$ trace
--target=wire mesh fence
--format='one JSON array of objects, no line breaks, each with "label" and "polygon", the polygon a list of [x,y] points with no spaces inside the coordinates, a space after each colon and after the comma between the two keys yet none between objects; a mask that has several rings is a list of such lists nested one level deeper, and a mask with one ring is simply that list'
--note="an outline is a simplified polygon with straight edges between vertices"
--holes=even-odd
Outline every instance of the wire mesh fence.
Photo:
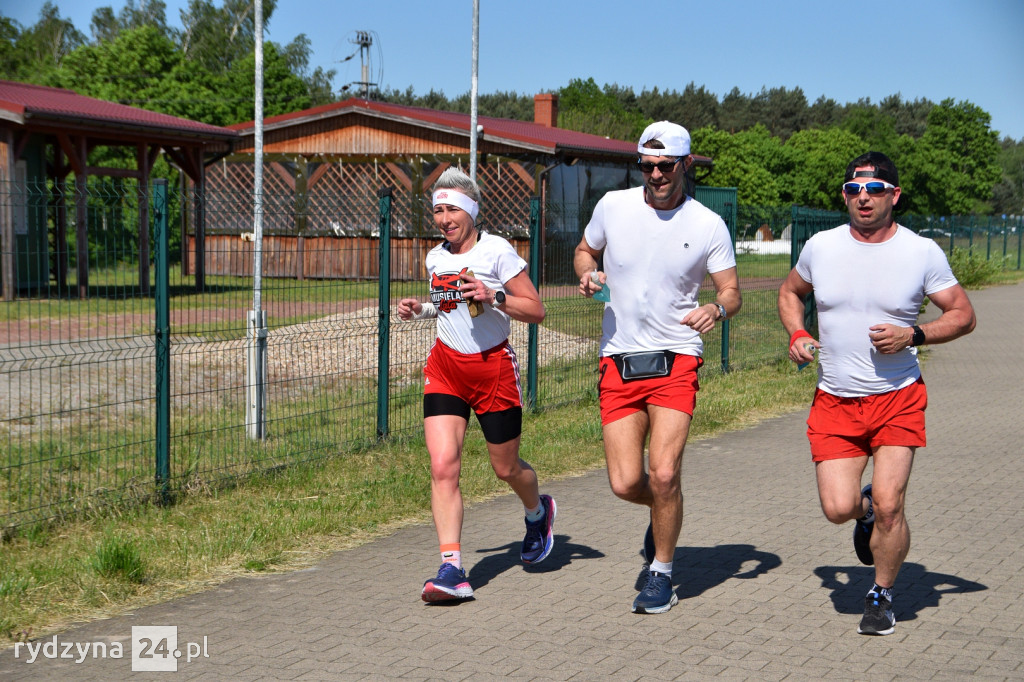
[{"label": "wire mesh fence", "polygon": [[[431,224],[406,225],[391,232],[389,278],[381,282],[380,209],[376,196],[319,196],[314,203],[297,204],[292,197],[264,196],[267,229],[262,241],[260,302],[267,317],[266,438],[252,439],[247,432],[246,346],[247,314],[254,304],[251,197],[223,190],[202,196],[171,190],[159,207],[132,181],[90,183],[84,196],[56,183],[0,186],[0,205],[8,219],[0,246],[0,274],[15,286],[0,304],[0,527],[8,528],[87,514],[110,505],[131,504],[154,498],[157,451],[165,448],[170,492],[203,489],[244,474],[371,448],[381,439],[382,409],[388,438],[412,437],[421,433],[422,368],[435,332],[431,320],[401,323],[392,309],[380,310],[382,288],[394,302],[405,296],[428,297],[423,258],[436,243]],[[603,305],[577,295],[571,256],[589,216],[586,206],[542,206],[533,228],[496,229],[531,261],[548,314],[539,328],[513,321],[511,341],[533,381],[535,408],[548,408],[596,396],[598,346]],[[737,207],[737,260],[744,300],[743,313],[705,337],[705,373],[778,361],[784,356],[785,337],[775,313],[775,292],[791,266],[791,248],[813,230],[843,222],[838,215]],[[949,234],[934,237],[945,246],[972,245],[1020,264],[1021,222],[945,219]],[[168,357],[162,358],[155,340],[154,304],[161,292],[152,253],[167,249]],[[157,416],[166,401],[169,417],[168,442],[157,442]],[[166,360],[169,380],[166,397],[157,390],[158,364]],[[501,213],[532,216],[530,203],[518,200]],[[196,202],[202,202],[206,220],[198,236],[194,220]],[[332,228],[339,215],[361,230]],[[386,373],[380,374],[381,341],[387,344]],[[704,303],[714,298],[709,280],[700,294]]]}]

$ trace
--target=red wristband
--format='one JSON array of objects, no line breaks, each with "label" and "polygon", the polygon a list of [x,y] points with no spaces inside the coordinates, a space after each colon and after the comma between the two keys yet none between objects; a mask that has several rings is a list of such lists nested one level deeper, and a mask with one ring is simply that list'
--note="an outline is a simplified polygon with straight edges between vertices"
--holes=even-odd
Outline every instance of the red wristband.
[{"label": "red wristband", "polygon": [[789,347],[792,347],[797,340],[804,337],[814,339],[805,329],[800,329],[793,333],[790,339]]}]

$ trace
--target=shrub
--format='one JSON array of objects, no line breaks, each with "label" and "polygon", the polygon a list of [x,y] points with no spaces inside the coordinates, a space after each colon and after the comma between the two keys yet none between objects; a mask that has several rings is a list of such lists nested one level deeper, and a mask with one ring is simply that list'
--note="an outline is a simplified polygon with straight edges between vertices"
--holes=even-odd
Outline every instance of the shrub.
[{"label": "shrub", "polygon": [[1003,270],[1005,265],[1002,259],[986,259],[982,254],[976,253],[973,249],[967,249],[958,247],[953,250],[949,262],[954,274],[961,285],[965,288],[978,288],[994,281]]}]

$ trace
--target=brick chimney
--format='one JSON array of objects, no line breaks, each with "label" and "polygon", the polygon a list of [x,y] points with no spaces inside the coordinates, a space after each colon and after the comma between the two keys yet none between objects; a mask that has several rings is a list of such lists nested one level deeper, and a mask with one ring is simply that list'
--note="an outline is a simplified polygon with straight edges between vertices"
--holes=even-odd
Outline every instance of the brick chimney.
[{"label": "brick chimney", "polygon": [[558,94],[543,93],[535,95],[534,99],[535,107],[534,122],[546,127],[557,127],[558,109]]}]

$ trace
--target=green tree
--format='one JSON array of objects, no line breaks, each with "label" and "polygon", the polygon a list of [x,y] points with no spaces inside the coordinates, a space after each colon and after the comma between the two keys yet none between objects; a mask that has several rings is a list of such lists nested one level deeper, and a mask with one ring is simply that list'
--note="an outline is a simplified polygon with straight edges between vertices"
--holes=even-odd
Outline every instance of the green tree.
[{"label": "green tree", "polygon": [[1019,142],[1007,137],[1002,140],[997,160],[1002,170],[1002,178],[993,189],[993,209],[996,214],[1024,215],[1024,137]]},{"label": "green tree", "polygon": [[752,103],[757,116],[757,121],[765,126],[770,133],[785,141],[794,133],[805,128],[808,118],[808,107],[806,98],[801,88],[797,87],[792,90],[788,90],[784,87],[768,89],[762,89]]},{"label": "green tree", "polygon": [[[312,45],[308,37],[304,33],[297,36],[280,50],[281,54],[290,73],[295,75],[305,84],[306,94],[310,107],[333,102],[334,98],[331,86],[331,82],[336,72],[332,70],[325,70],[320,66],[310,72],[309,64],[312,53]],[[266,43],[274,45],[274,50],[278,49],[276,43]]]},{"label": "green tree", "polygon": [[737,199],[740,203],[762,206],[779,205],[782,201],[785,177],[790,167],[789,155],[779,138],[773,137],[763,125],[756,125],[751,129],[734,134],[708,127],[697,129],[691,133],[691,146],[694,153],[709,156],[714,160],[714,168],[709,180],[714,186],[737,187]]},{"label": "green tree", "polygon": [[783,196],[784,201],[814,208],[841,210],[844,206],[841,196],[841,187],[846,167],[852,159],[867,151],[864,141],[857,135],[839,128],[803,130],[794,134],[785,144],[787,151],[792,155],[793,169],[787,174]]},{"label": "green tree", "polygon": [[729,132],[737,132],[754,124],[751,112],[751,99],[740,91],[738,87],[734,87],[730,92],[723,97],[719,110],[719,127]]},{"label": "green tree", "polygon": [[879,108],[871,104],[869,100],[861,100],[856,104],[848,106],[842,121],[841,128],[861,138],[864,142],[868,149],[885,152],[893,149],[898,136],[895,129],[894,119]]},{"label": "green tree", "polygon": [[62,18],[58,8],[48,1],[41,8],[38,23],[24,30],[14,21],[5,18],[2,29],[5,41],[9,46],[9,53],[0,63],[0,73],[5,78],[22,81],[39,83],[44,82],[48,74],[60,67],[66,56],[86,41],[84,35],[75,28],[71,20]]},{"label": "green tree", "polygon": [[934,103],[924,98],[916,99],[912,102],[904,102],[898,93],[883,99],[878,108],[881,113],[890,119],[897,135],[908,135],[915,139],[919,139],[924,133],[927,127],[927,117],[933,107]]},{"label": "green tree", "polygon": [[916,145],[906,164],[906,172],[901,167],[901,184],[905,175],[914,189],[913,203],[916,210],[937,215],[958,215],[990,212],[994,185],[1000,181],[1002,172],[997,161],[999,151],[998,134],[990,128],[991,116],[971,102],[947,99],[932,108],[928,116],[927,129]]},{"label": "green tree", "polygon": [[125,6],[115,15],[114,10],[109,6],[100,7],[94,10],[90,24],[90,29],[95,43],[99,43],[114,40],[121,31],[138,28],[145,26],[154,26],[164,35],[169,36],[173,35],[166,22],[166,3],[161,0],[139,0],[138,6],[134,0],[126,0]]},{"label": "green tree", "polygon": [[[264,44],[263,61],[264,95],[264,115],[268,117],[300,110],[311,107],[311,101],[305,82],[292,71],[286,58],[272,41]],[[255,85],[254,81],[255,63],[255,55],[251,53],[236,61],[226,78],[227,90],[234,96],[231,103],[229,118],[230,123],[254,120]]]},{"label": "green tree", "polygon": [[667,120],[679,123],[689,130],[718,125],[718,101],[716,96],[702,85],[698,87],[692,80],[681,94],[674,90],[661,93],[657,87],[650,91],[644,90],[637,99],[638,107],[644,115],[652,120]]},{"label": "green tree", "polygon": [[13,19],[0,15],[0,78],[7,79],[16,79],[22,68],[23,55],[18,51],[17,44],[21,31],[20,24]]},{"label": "green tree", "polygon": [[146,25],[121,31],[113,41],[80,47],[65,58],[61,68],[54,72],[45,84],[73,89],[80,94],[200,121],[221,125],[229,122],[231,99],[225,97],[217,81],[199,65],[186,60],[173,42],[154,26]]},{"label": "green tree", "polygon": [[[408,86],[404,91],[388,88],[382,89],[375,94],[371,93],[371,97],[380,101],[409,106],[414,106],[437,110],[454,110],[454,103],[448,99],[442,91],[436,91],[432,88],[426,95],[416,95],[412,86]],[[468,112],[468,103],[465,111]],[[466,97],[468,102],[468,93]]]},{"label": "green tree", "polygon": [[[243,59],[253,51],[255,42],[255,21],[253,13],[254,6],[251,0],[225,0],[221,7],[216,7],[211,0],[189,0],[188,9],[181,11],[182,31],[179,38],[182,51],[188,59],[199,61],[211,74],[227,74],[237,60]],[[263,5],[265,33],[271,33],[272,17],[277,0],[264,0]]]},{"label": "green tree", "polygon": [[821,95],[809,108],[807,118],[807,123],[808,127],[812,127],[827,128],[839,125],[843,115],[842,107],[834,100]]},{"label": "green tree", "polygon": [[630,100],[618,86],[606,86],[603,90],[592,78],[585,80],[574,79],[560,90],[558,126],[561,128],[605,136],[621,140],[636,140],[651,121],[636,108],[627,110],[626,105]]}]

